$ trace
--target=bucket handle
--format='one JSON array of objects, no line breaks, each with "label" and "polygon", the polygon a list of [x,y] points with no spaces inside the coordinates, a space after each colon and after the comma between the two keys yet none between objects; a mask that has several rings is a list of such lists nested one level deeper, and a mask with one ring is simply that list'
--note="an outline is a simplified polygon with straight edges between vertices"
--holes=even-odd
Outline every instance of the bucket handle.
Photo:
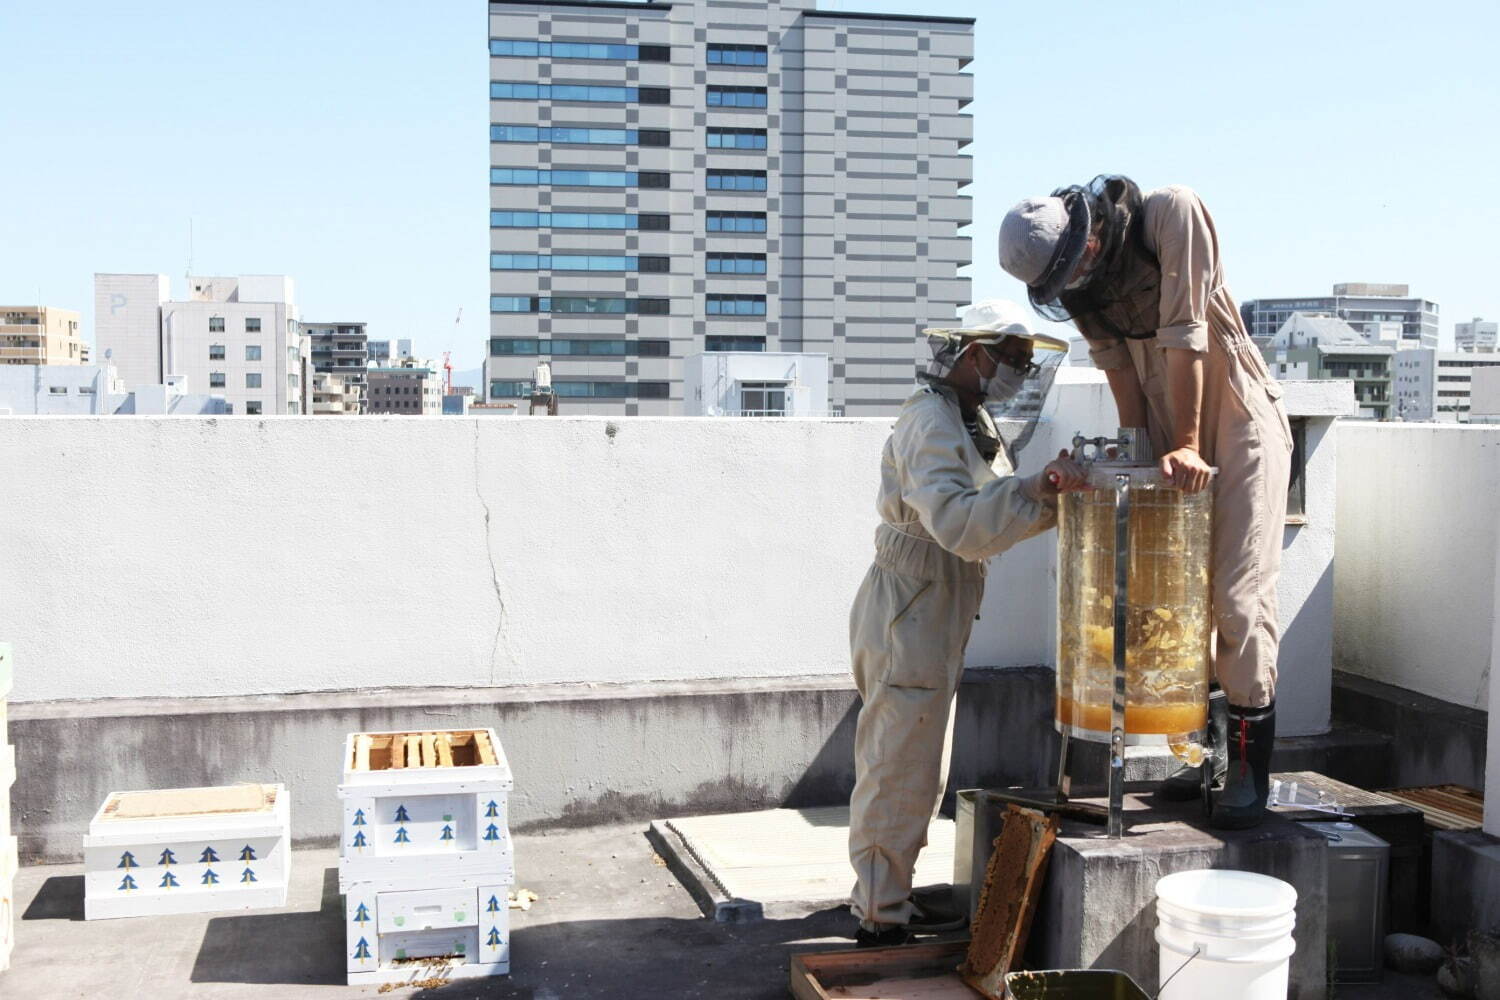
[{"label": "bucket handle", "polygon": [[1157,1000],[1158,1000],[1169,983],[1195,959],[1201,954],[1204,947],[1200,944],[1195,946],[1193,953],[1163,982],[1159,985],[1157,993]]}]

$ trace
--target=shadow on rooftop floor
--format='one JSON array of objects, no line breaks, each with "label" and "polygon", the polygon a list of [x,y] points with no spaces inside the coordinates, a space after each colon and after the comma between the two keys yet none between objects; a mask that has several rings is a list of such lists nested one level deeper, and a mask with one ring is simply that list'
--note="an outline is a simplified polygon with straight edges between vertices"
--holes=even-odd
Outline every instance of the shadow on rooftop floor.
[{"label": "shadow on rooftop floor", "polygon": [[[320,907],[317,911],[239,914],[209,918],[189,980],[194,983],[238,983],[272,985],[345,985],[343,906],[338,883],[338,869],[330,866],[324,870]],[[267,961],[269,955],[277,955],[277,961]]]}]

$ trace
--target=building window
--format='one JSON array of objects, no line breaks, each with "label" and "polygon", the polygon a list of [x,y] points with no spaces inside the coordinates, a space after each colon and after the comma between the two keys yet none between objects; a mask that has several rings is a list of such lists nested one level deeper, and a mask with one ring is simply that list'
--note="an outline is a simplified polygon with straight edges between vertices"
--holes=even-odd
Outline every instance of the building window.
[{"label": "building window", "polygon": [[638,264],[638,271],[642,273],[670,273],[671,258],[666,256],[641,256],[637,258]]},{"label": "building window", "polygon": [[245,350],[245,360],[248,362],[257,362],[262,360],[262,349],[260,345],[246,345]]},{"label": "building window", "polygon": [[542,41],[526,39],[490,39],[490,55],[497,57],[508,57],[599,60],[620,61],[636,60],[648,62],[670,62],[670,45],[639,45],[633,44]]},{"label": "building window", "polygon": [[539,354],[540,340],[532,338],[491,338],[490,345],[490,356],[533,356]]},{"label": "building window", "polygon": [[671,143],[671,134],[669,130],[659,129],[638,129],[638,144],[643,147],[669,147]]},{"label": "building window", "polygon": [[668,104],[670,91],[666,88],[645,88],[583,85],[543,84],[520,82],[498,82],[491,82],[491,98],[497,100],[549,100],[600,103],[619,103]]},{"label": "building window", "polygon": [[1299,417],[1289,420],[1293,439],[1293,451],[1286,520],[1290,524],[1306,524],[1307,520],[1305,511],[1306,495],[1306,442],[1307,418]]},{"label": "building window", "polygon": [[643,87],[638,87],[638,103],[645,105],[669,105],[671,101],[671,92],[669,88],[661,87]]},{"label": "building window", "polygon": [[707,216],[707,231],[712,232],[763,233],[767,232],[767,217],[765,212],[709,212]]},{"label": "building window", "polygon": [[738,170],[709,170],[707,176],[707,190],[763,192],[767,190],[767,175],[765,171]]},{"label": "building window", "polygon": [[209,332],[225,332],[225,319],[222,317],[211,317],[209,320]]},{"label": "building window", "polygon": [[226,350],[225,345],[219,344],[211,344],[209,347],[209,360],[213,361],[216,360],[220,361],[225,360],[225,354]]},{"label": "building window", "polygon": [[764,352],[766,347],[766,337],[735,336],[731,335],[708,335],[706,339],[705,350],[709,352]]},{"label": "building window", "polygon": [[638,267],[638,258],[631,256],[506,254],[491,254],[491,270],[521,270],[526,271],[547,270],[570,271],[635,271]]},{"label": "building window", "polygon": [[578,340],[554,339],[550,342],[551,354],[555,356],[617,356],[622,357],[627,354],[627,342],[623,340]]},{"label": "building window", "polygon": [[638,228],[642,231],[670,231],[670,215],[664,214],[643,214],[638,215]]},{"label": "building window", "polygon": [[247,415],[260,415],[262,412],[262,401],[247,401],[245,411]]},{"label": "building window", "polygon": [[532,383],[528,381],[491,381],[489,394],[490,398],[524,398],[530,395],[532,387]]},{"label": "building window", "polygon": [[720,86],[710,86],[707,91],[707,106],[714,107],[767,108],[767,89],[762,87]]},{"label": "building window", "polygon": [[711,253],[707,254],[706,269],[709,274],[748,274],[762,275],[767,273],[766,255],[749,253]]},{"label": "building window", "polygon": [[639,45],[638,50],[638,60],[644,62],[671,62],[671,47],[666,45]]},{"label": "building window", "polygon": [[767,134],[765,129],[722,128],[710,128],[707,132],[707,147],[711,149],[738,149],[765,150],[767,146]]},{"label": "building window", "polygon": [[707,315],[762,316],[766,315],[766,297],[761,295],[708,295],[706,302]]},{"label": "building window", "polygon": [[714,43],[707,47],[707,64],[714,65],[755,66],[763,67],[768,64],[768,52],[766,46]]},{"label": "building window", "polygon": [[786,383],[774,382],[740,382],[741,416],[786,416]]},{"label": "building window", "polygon": [[644,357],[670,357],[670,341],[666,340],[649,339],[636,341],[637,356]]},{"label": "building window", "polygon": [[642,381],[637,384],[637,393],[639,399],[670,399],[670,383],[662,381]]},{"label": "building window", "polygon": [[245,388],[262,388],[262,375],[259,373],[246,373],[245,380]]},{"label": "building window", "polygon": [[54,395],[67,395],[68,391],[67,386],[49,386],[49,394]]},{"label": "building window", "polygon": [[245,320],[245,332],[249,333],[254,332],[262,332],[261,321],[259,318],[247,317]]},{"label": "building window", "polygon": [[636,311],[642,315],[670,315],[670,298],[641,298],[636,301]]},{"label": "building window", "polygon": [[226,385],[226,375],[222,372],[211,372],[209,376],[209,384],[211,388],[224,388]]},{"label": "building window", "polygon": [[645,315],[670,315],[670,298],[649,298],[631,299],[611,297],[557,296],[491,296],[491,313],[548,313],[618,315],[634,313]]},{"label": "building window", "polygon": [[636,228],[637,217],[633,215],[605,213],[552,213],[491,211],[491,228],[563,228],[586,229],[613,229],[620,230]]},{"label": "building window", "polygon": [[646,189],[668,189],[671,185],[671,173],[663,171],[640,171],[637,175],[639,188]]}]

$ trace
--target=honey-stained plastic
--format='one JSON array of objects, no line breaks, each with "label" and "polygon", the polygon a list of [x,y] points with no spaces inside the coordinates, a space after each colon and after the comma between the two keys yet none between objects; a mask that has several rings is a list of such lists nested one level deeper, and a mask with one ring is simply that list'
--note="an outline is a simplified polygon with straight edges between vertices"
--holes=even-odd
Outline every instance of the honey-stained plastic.
[{"label": "honey-stained plastic", "polygon": [[1155,470],[1095,465],[1089,491],[1064,494],[1059,505],[1059,626],[1057,720],[1077,737],[1107,741],[1111,729],[1114,679],[1115,473],[1130,471],[1130,495],[1125,722],[1128,742],[1167,743],[1183,755],[1205,728],[1211,653],[1209,557],[1212,511],[1212,490],[1190,495],[1166,485]]}]

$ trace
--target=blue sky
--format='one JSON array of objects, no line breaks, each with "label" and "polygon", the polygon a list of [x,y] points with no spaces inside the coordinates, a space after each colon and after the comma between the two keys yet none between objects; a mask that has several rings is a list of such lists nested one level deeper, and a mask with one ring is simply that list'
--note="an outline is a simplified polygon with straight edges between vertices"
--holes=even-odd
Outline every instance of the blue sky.
[{"label": "blue sky", "polygon": [[[197,273],[286,273],[295,277],[305,318],[369,320],[373,336],[412,337],[424,354],[453,350],[456,368],[478,367],[487,330],[487,70],[484,5],[474,0],[411,4],[384,0],[191,4],[174,0],[71,6],[11,0],[0,11],[9,68],[0,110],[7,146],[0,160],[0,301],[77,307],[91,335],[94,271],[163,272],[180,281],[188,266],[190,218]],[[1146,187],[1179,182],[1198,188],[1215,216],[1236,296],[1324,294],[1338,281],[1400,281],[1441,304],[1444,342],[1456,320],[1500,316],[1495,239],[1500,230],[1500,74],[1494,70],[1500,3],[1115,3],[822,0],[823,8],[977,16],[975,119],[975,296],[1023,297],[1023,290],[995,265],[995,227],[1012,202],[1103,172],[1127,172]]]}]

